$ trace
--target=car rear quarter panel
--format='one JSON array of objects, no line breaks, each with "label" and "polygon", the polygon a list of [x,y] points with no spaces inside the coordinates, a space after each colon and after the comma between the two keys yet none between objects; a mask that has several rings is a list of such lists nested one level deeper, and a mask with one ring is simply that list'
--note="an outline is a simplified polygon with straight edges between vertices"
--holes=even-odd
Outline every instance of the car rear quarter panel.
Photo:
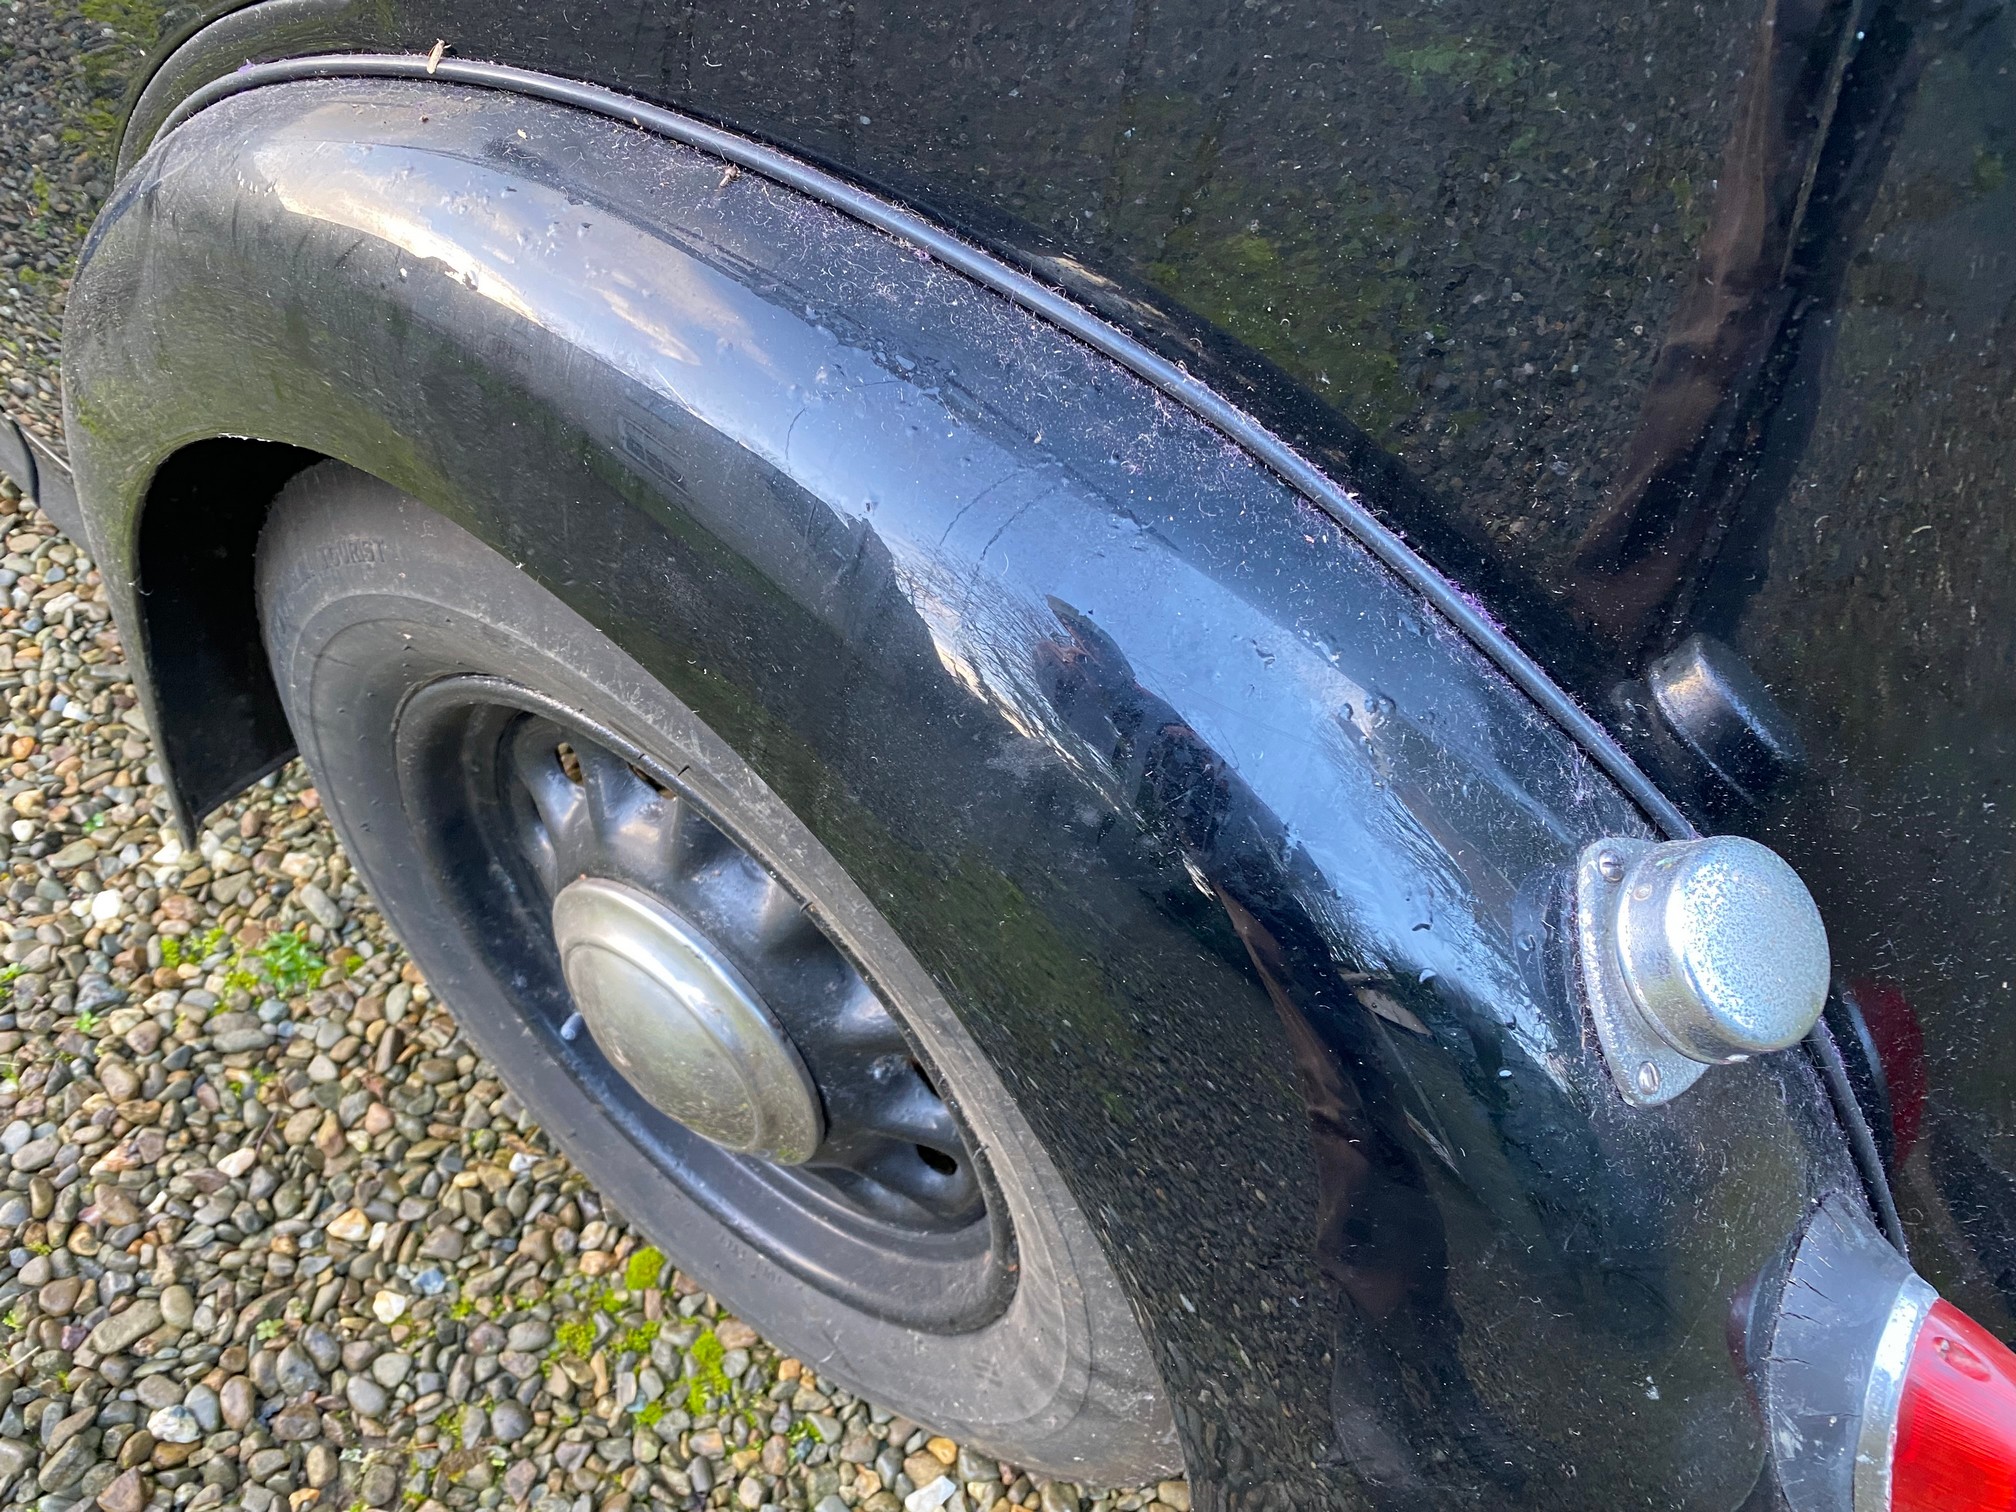
[{"label": "car rear quarter panel", "polygon": [[[158,469],[185,446],[233,435],[338,458],[402,486],[511,556],[625,647],[748,758],[877,899],[1004,1072],[1114,1256],[1158,1352],[1203,1505],[1257,1507],[1449,1504],[1579,1508],[1737,1506],[1757,1482],[1766,1452],[1731,1319],[1816,1199],[1856,1182],[1814,1075],[1797,1054],[1722,1069],[1669,1109],[1630,1113],[1607,1084],[1564,976],[1559,886],[1581,845],[1649,828],[1584,753],[1332,520],[1192,415],[1075,341],[905,244],[721,161],[584,112],[442,85],[341,81],[253,90],[175,129],[126,177],[95,231],[67,329],[72,440],[91,538],[130,629],[152,635],[139,540]],[[204,531],[200,489],[146,528]]]}]

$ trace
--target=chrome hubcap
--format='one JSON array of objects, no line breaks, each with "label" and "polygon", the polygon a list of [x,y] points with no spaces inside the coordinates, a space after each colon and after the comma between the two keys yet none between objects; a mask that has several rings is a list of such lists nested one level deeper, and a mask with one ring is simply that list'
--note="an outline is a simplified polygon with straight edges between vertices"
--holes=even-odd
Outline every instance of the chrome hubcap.
[{"label": "chrome hubcap", "polygon": [[656,898],[621,883],[588,876],[565,886],[554,899],[553,920],[567,985],[588,1032],[613,1066],[645,1100],[686,1127],[725,1148],[787,1165],[803,1163],[819,1148],[824,1129],[818,1093],[800,1055],[780,1022],[726,958],[692,924]]}]

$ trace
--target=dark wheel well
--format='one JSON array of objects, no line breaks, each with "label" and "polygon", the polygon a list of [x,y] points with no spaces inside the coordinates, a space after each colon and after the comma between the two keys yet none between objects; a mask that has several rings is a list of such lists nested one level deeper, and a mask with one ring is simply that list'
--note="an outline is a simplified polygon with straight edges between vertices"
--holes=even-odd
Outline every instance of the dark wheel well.
[{"label": "dark wheel well", "polygon": [[187,445],[159,467],[145,495],[136,544],[135,577],[143,647],[131,649],[149,660],[155,694],[157,749],[171,788],[187,820],[194,821],[294,755],[294,739],[275,687],[259,628],[254,573],[257,541],[272,501],[289,479],[321,459],[317,452],[278,443],[220,437]]}]

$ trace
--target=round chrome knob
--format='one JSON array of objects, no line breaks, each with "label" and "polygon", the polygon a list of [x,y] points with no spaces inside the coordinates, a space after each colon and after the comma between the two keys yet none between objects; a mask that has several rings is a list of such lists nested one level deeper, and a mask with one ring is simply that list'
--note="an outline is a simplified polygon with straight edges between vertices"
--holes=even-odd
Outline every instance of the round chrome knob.
[{"label": "round chrome knob", "polygon": [[1614,934],[1617,966],[1633,1001],[1654,1030],[1681,1054],[1701,1063],[1723,1063],[1787,1047],[1805,1036],[1823,1010],[1831,964],[1824,925],[1811,895],[1793,868],[1768,847],[1740,837],[1718,836],[1645,846],[1630,856],[1616,887]]},{"label": "round chrome knob", "polygon": [[571,882],[554,899],[553,922],[565,976],[577,1009],[600,1051],[641,1096],[667,1115],[720,1146],[787,1164],[803,1162],[817,1149],[824,1129],[816,1087],[782,1025],[733,966],[691,923],[650,895],[622,884],[591,877]]}]

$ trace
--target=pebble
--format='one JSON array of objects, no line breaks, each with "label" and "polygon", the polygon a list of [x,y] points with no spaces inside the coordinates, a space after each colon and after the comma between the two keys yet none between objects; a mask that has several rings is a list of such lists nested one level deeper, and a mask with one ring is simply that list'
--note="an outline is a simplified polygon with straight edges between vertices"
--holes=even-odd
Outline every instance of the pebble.
[{"label": "pebble", "polygon": [[174,1444],[190,1444],[199,1441],[203,1435],[202,1425],[194,1413],[179,1403],[158,1408],[149,1415],[146,1429],[159,1442]]},{"label": "pebble", "polygon": [[242,1431],[251,1419],[257,1400],[251,1384],[243,1375],[228,1378],[219,1389],[218,1394],[221,1414],[226,1427],[233,1431]]},{"label": "pebble", "polygon": [[206,1435],[217,1432],[224,1425],[219,1394],[206,1383],[200,1382],[190,1387],[183,1404],[195,1417]]},{"label": "pebble", "polygon": [[339,1473],[340,1461],[334,1448],[326,1442],[310,1444],[304,1459],[304,1475],[309,1487],[320,1490],[332,1484]]},{"label": "pebble", "polygon": [[312,1325],[304,1329],[300,1337],[301,1346],[317,1369],[326,1372],[335,1370],[342,1361],[342,1343],[326,1329],[319,1326]]},{"label": "pebble", "polygon": [[361,1498],[367,1506],[383,1509],[391,1506],[399,1492],[398,1472],[381,1460],[367,1467],[361,1481]]},{"label": "pebble", "polygon": [[259,1349],[251,1355],[248,1365],[251,1383],[261,1397],[277,1396],[281,1391],[277,1371],[278,1356],[276,1351],[269,1349]]},{"label": "pebble", "polygon": [[257,1147],[245,1146],[219,1158],[217,1168],[221,1174],[233,1179],[243,1177],[257,1162]]},{"label": "pebble", "polygon": [[508,1343],[508,1335],[494,1323],[485,1319],[470,1329],[464,1345],[470,1353],[478,1355],[495,1355]]},{"label": "pebble", "polygon": [[388,1389],[395,1389],[404,1382],[413,1366],[412,1355],[397,1351],[388,1351],[374,1358],[370,1366],[371,1376],[382,1386]]},{"label": "pebble", "polygon": [[357,1375],[349,1378],[345,1388],[345,1394],[350,1406],[362,1416],[376,1419],[383,1416],[390,1402],[390,1394],[384,1386],[369,1376]]},{"label": "pebble", "polygon": [[64,1492],[77,1483],[96,1460],[96,1452],[83,1438],[72,1438],[42,1462],[36,1476],[36,1483],[44,1493]]},{"label": "pebble", "polygon": [[192,1291],[185,1285],[175,1284],[163,1288],[159,1301],[159,1309],[163,1322],[179,1330],[186,1330],[193,1321],[195,1310],[195,1300]]},{"label": "pebble", "polygon": [[128,1468],[113,1478],[97,1496],[97,1505],[105,1512],[140,1512],[147,1504],[147,1489],[137,1468]]},{"label": "pebble", "polygon": [[97,1069],[98,1078],[106,1094],[115,1104],[134,1098],[143,1083],[132,1067],[115,1057],[100,1056]]},{"label": "pebble", "polygon": [[167,1375],[153,1375],[143,1379],[135,1389],[135,1395],[141,1403],[151,1409],[162,1408],[181,1403],[184,1399],[184,1391],[180,1382]]},{"label": "pebble", "polygon": [[304,1442],[316,1438],[322,1430],[319,1415],[312,1403],[298,1403],[277,1413],[271,1421],[271,1430],[275,1438],[283,1442]]},{"label": "pebble", "polygon": [[506,1397],[492,1408],[489,1415],[489,1425],[495,1438],[501,1443],[514,1443],[530,1431],[532,1424],[531,1414],[514,1399]]},{"label": "pebble", "polygon": [[49,1166],[55,1159],[61,1147],[60,1143],[54,1135],[28,1140],[10,1155],[9,1164],[14,1171],[28,1173],[39,1171]]},{"label": "pebble", "polygon": [[88,1338],[89,1346],[100,1356],[119,1354],[161,1325],[163,1318],[159,1303],[143,1299],[99,1323]]},{"label": "pebble", "polygon": [[335,930],[340,928],[343,922],[343,911],[322,888],[313,883],[307,883],[299,890],[302,903],[312,918],[326,930]]},{"label": "pebble", "polygon": [[552,1344],[554,1336],[551,1325],[542,1319],[530,1318],[512,1325],[506,1333],[505,1344],[511,1350],[532,1353],[543,1351]]},{"label": "pebble", "polygon": [[296,1396],[311,1393],[321,1389],[322,1379],[312,1360],[298,1345],[289,1345],[281,1352],[276,1367],[276,1376],[281,1392],[289,1396]]},{"label": "pebble", "polygon": [[500,1367],[514,1379],[523,1380],[539,1373],[541,1368],[540,1357],[526,1351],[507,1350],[498,1356]]}]

